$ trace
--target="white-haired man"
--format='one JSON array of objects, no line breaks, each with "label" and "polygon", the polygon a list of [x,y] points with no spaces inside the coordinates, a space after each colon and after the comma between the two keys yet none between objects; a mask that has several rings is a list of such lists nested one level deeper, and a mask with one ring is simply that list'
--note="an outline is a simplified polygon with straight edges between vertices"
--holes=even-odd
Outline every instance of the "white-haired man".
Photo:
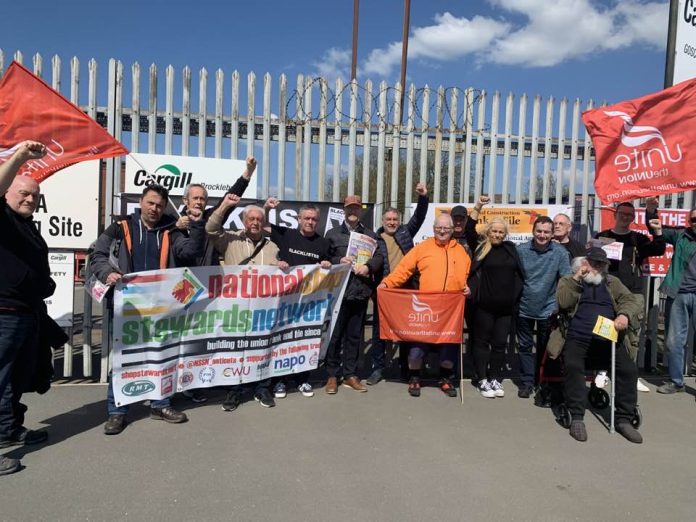
[{"label": "white-haired man", "polygon": [[609,341],[592,333],[599,316],[612,320],[621,338],[616,347],[616,431],[633,443],[642,443],[642,436],[631,424],[637,401],[636,383],[638,376],[637,367],[630,354],[631,343],[626,333],[629,324],[638,320],[643,302],[616,278],[607,273],[609,264],[606,252],[600,248],[595,247],[588,250],[586,256],[574,262],[572,274],[564,277],[558,282],[557,295],[559,311],[569,319],[564,333],[565,341],[563,348],[566,375],[565,388],[566,401],[572,417],[570,428],[570,436],[581,442],[587,441],[587,433],[584,421],[586,388],[585,381],[585,360],[606,359],[611,352]]}]

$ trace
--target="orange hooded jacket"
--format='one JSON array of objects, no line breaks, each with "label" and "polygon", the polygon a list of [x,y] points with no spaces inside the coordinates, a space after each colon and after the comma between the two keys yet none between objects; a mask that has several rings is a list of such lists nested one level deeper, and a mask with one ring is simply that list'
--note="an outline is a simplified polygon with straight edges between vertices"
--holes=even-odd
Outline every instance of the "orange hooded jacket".
[{"label": "orange hooded jacket", "polygon": [[411,249],[393,271],[382,281],[389,289],[403,286],[416,271],[419,275],[419,290],[424,291],[436,292],[455,291],[463,291],[466,286],[471,264],[470,258],[463,247],[456,240],[452,239],[445,245],[439,245],[434,238],[429,238]]}]

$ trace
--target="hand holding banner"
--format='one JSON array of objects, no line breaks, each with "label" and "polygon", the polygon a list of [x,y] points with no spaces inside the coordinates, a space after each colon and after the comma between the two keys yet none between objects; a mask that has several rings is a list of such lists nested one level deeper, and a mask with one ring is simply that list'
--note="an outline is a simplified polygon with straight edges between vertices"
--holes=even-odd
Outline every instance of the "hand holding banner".
[{"label": "hand holding banner", "polygon": [[400,289],[391,289],[379,287],[377,301],[379,310],[380,330],[380,338],[395,341],[418,342],[437,344],[462,342],[464,307],[464,295],[460,292],[421,292],[416,290]]}]

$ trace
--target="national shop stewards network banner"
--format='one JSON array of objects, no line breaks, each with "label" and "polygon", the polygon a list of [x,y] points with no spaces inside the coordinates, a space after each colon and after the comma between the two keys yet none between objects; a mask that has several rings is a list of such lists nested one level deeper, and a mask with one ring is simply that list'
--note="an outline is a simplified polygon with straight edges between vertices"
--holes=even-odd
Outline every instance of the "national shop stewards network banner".
[{"label": "national shop stewards network banner", "polygon": [[124,276],[115,293],[114,327],[113,380],[116,403],[122,405],[144,400],[156,400],[187,389],[233,385],[301,372],[316,368],[327,347],[350,272],[350,265],[336,265],[327,271],[316,265],[303,265],[283,271],[275,267],[261,266],[194,267],[142,272]]}]

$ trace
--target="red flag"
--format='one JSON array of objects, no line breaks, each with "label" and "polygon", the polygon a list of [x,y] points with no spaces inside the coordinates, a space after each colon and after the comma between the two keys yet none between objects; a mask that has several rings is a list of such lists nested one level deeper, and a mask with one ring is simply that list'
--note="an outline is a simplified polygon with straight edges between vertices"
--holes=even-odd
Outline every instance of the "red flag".
[{"label": "red flag", "polygon": [[686,191],[696,188],[696,78],[647,96],[584,112],[583,120],[593,142],[596,153],[595,191],[603,203],[622,202],[641,197]]},{"label": "red flag", "polygon": [[378,288],[378,302],[380,326],[380,338],[395,341],[418,342],[438,344],[445,343],[462,343],[464,305],[464,295],[460,292],[422,292],[414,290]]},{"label": "red flag", "polygon": [[128,154],[128,150],[96,122],[43,81],[17,62],[13,62],[8,68],[0,83],[0,148],[7,149],[0,154],[0,163],[4,162],[14,151],[13,147],[25,140],[37,140],[47,147],[47,155],[42,159],[29,161],[24,164],[19,174],[29,174],[39,182],[61,169],[79,162]]}]

